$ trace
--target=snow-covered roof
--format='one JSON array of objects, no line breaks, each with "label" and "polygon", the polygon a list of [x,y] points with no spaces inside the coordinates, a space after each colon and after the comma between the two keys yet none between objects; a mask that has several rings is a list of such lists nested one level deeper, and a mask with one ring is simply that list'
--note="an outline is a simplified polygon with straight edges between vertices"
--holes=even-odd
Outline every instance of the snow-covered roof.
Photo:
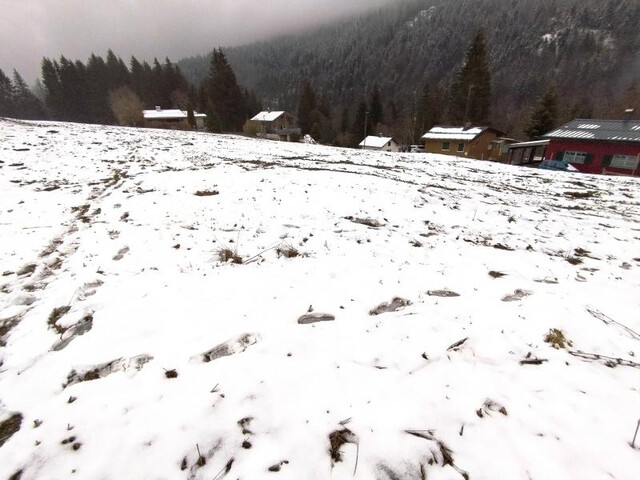
[{"label": "snow-covered roof", "polygon": [[640,121],[636,120],[614,120],[576,119],[566,124],[561,127],[546,134],[545,137],[559,139],[575,139],[582,140],[605,141],[631,142],[636,143],[640,142]]},{"label": "snow-covered roof", "polygon": [[466,128],[464,127],[455,127],[435,126],[428,132],[422,136],[422,139],[427,140],[464,140],[469,141],[474,139],[489,127],[483,126]]},{"label": "snow-covered roof", "polygon": [[516,148],[522,148],[540,146],[545,146],[549,144],[551,140],[535,140],[537,141],[533,141],[514,143],[507,147],[511,149]]},{"label": "snow-covered roof", "polygon": [[[151,120],[188,119],[188,112],[178,109],[168,109],[164,110],[160,109],[154,109],[152,110],[143,110],[143,118],[147,120]],[[206,118],[206,114],[194,112],[194,117],[199,118]]]},{"label": "snow-covered roof", "polygon": [[269,122],[275,121],[277,119],[281,116],[287,112],[284,111],[262,111],[251,119],[252,121]]},{"label": "snow-covered roof", "polygon": [[155,109],[151,110],[143,110],[143,114],[144,118],[149,120],[156,119],[186,119],[188,115],[184,111],[177,109],[172,109],[162,110]]},{"label": "snow-covered roof", "polygon": [[374,148],[383,148],[388,143],[393,140],[392,137],[368,136],[358,145],[363,146]]}]

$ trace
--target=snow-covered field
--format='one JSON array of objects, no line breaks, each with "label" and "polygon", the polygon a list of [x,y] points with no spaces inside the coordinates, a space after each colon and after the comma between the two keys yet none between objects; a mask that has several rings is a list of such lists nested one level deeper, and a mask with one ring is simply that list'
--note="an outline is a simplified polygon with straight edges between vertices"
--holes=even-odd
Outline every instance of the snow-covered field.
[{"label": "snow-covered field", "polygon": [[[635,179],[555,173],[438,156],[385,154],[205,134],[52,123],[0,122],[0,478],[19,479],[385,479],[632,480],[640,478],[640,437],[631,445],[640,410],[640,185]],[[224,251],[243,263],[220,261]]]}]

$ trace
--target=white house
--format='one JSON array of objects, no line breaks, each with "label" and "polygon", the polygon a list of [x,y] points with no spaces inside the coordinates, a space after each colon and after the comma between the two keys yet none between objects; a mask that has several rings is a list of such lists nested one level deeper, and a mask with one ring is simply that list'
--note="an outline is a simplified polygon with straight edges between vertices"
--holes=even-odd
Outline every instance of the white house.
[{"label": "white house", "polygon": [[359,145],[362,149],[370,150],[392,152],[400,152],[400,147],[396,141],[392,137],[374,136],[367,136]]},{"label": "white house", "polygon": [[284,141],[291,141],[291,135],[300,136],[301,132],[300,128],[296,127],[296,119],[294,115],[284,111],[272,111],[268,110],[259,113],[249,120],[252,122],[260,124],[262,131],[257,135],[266,138]]},{"label": "white house", "polygon": [[[143,110],[143,116],[146,126],[165,126],[169,128],[182,129],[190,129],[188,122],[188,113],[189,112],[177,109],[169,109],[163,110],[161,107],[157,106],[152,110]],[[206,114],[194,112],[194,115],[196,123],[196,130],[204,130],[204,122],[207,116]]]}]

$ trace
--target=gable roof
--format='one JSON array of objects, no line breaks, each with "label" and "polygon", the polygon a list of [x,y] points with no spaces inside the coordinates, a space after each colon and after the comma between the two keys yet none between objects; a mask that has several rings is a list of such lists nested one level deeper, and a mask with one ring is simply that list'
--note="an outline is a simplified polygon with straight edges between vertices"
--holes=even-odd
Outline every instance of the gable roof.
[{"label": "gable roof", "polygon": [[149,120],[158,119],[187,119],[187,113],[177,109],[170,109],[164,110],[160,109],[154,109],[152,110],[143,110],[143,114],[144,118]]},{"label": "gable roof", "polygon": [[358,146],[363,146],[375,148],[383,148],[386,144],[394,139],[391,137],[367,136]]},{"label": "gable roof", "polygon": [[479,126],[467,128],[463,127],[447,126],[435,126],[421,137],[425,140],[464,140],[469,141],[473,140],[491,127],[485,126]]},{"label": "gable roof", "polygon": [[636,120],[605,120],[583,119],[575,119],[559,128],[544,135],[544,137],[554,139],[573,139],[595,141],[610,141],[633,142],[640,142],[640,121]]},{"label": "gable roof", "polygon": [[283,111],[262,111],[253,117],[250,121],[270,122],[274,121],[287,112]]},{"label": "gable roof", "polygon": [[[145,120],[162,120],[177,119],[179,120],[188,118],[188,112],[177,109],[169,109],[165,110],[159,109],[154,109],[152,110],[143,110],[143,116]],[[194,118],[206,118],[207,115],[202,113],[198,113],[194,110]]]}]

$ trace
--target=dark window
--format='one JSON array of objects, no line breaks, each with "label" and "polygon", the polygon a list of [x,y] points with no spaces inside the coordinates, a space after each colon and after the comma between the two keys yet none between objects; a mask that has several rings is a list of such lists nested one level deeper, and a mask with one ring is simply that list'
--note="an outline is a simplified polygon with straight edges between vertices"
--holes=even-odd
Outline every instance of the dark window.
[{"label": "dark window", "polygon": [[450,142],[443,142],[442,145],[442,150],[444,151],[448,151],[450,148]]},{"label": "dark window", "polygon": [[465,143],[463,142],[459,142],[457,146],[457,151],[459,152],[463,152],[465,148]]}]

